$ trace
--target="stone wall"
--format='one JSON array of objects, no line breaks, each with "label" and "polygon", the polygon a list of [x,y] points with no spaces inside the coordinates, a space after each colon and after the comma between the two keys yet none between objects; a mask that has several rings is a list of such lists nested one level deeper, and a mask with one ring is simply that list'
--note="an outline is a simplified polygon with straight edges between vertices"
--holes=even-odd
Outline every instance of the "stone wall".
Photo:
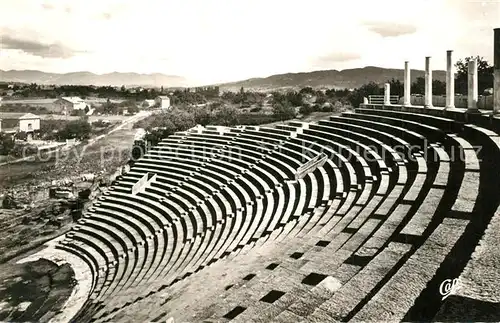
[{"label": "stone wall", "polygon": [[[478,108],[480,109],[489,110],[493,110],[493,96],[481,96],[480,94],[478,101]],[[455,95],[455,108],[462,108],[466,109],[468,100],[466,95]],[[445,107],[446,103],[446,95],[434,95],[432,99],[433,106],[438,107]],[[411,105],[418,106],[424,106],[424,95],[412,95],[410,101]],[[403,97],[401,97],[398,104],[403,104]]]}]

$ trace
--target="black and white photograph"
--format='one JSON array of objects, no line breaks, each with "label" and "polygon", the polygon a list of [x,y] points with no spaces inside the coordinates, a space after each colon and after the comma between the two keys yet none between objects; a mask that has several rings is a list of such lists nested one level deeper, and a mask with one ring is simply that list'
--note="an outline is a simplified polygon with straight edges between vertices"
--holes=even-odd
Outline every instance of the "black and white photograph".
[{"label": "black and white photograph", "polygon": [[500,0],[0,0],[0,322],[83,323],[184,323],[457,322],[500,322]]}]

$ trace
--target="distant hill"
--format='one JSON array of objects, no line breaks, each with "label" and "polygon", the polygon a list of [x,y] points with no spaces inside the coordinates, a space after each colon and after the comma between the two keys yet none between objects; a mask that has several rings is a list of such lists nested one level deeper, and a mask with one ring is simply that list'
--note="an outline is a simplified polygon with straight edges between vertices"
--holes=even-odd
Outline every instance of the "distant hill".
[{"label": "distant hill", "polygon": [[[284,88],[300,88],[308,86],[318,88],[318,87],[339,88],[356,88],[371,81],[381,84],[393,78],[403,81],[404,73],[404,69],[391,69],[369,66],[368,67],[342,70],[343,71],[332,70],[314,71],[310,72],[292,73],[274,75],[264,78],[253,78],[241,81],[219,84],[220,88],[226,90],[239,90],[242,86],[246,89],[261,90],[268,90]],[[411,78],[413,83],[418,77],[424,77],[425,72],[421,70],[411,70]],[[445,81],[446,72],[437,70],[433,72],[433,78],[441,81]]]},{"label": "distant hill", "polygon": [[105,74],[96,74],[89,72],[77,72],[61,74],[44,72],[35,70],[10,70],[8,71],[0,70],[0,81],[7,82],[33,83],[49,85],[85,85],[108,86],[148,86],[183,87],[188,85],[187,80],[179,76],[166,75],[157,73],[153,74],[123,73],[116,72]]},{"label": "distant hill", "polygon": [[[238,90],[242,87],[255,90],[270,90],[288,88],[300,88],[308,86],[314,87],[343,88],[356,88],[371,81],[382,84],[393,78],[403,81],[404,70],[400,69],[391,69],[369,66],[362,68],[348,69],[340,71],[334,70],[329,70],[295,73],[280,74],[262,78],[255,78],[229,83],[218,84],[222,90]],[[156,73],[152,74],[122,73],[116,72],[105,74],[96,74],[89,72],[77,72],[61,74],[44,72],[35,70],[0,70],[0,81],[10,82],[64,85],[82,85],[111,86],[149,86],[175,88],[191,86],[184,77]],[[412,83],[418,77],[424,77],[424,70],[411,70]],[[433,71],[433,78],[438,80],[445,81],[445,71]]]}]

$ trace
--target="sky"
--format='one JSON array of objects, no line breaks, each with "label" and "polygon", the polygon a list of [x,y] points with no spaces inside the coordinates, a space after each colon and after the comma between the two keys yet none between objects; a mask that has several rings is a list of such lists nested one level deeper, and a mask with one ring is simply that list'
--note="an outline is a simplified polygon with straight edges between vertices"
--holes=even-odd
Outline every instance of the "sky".
[{"label": "sky", "polygon": [[425,56],[432,56],[431,65],[433,69],[446,69],[446,50],[454,50],[454,59],[478,54],[493,63],[493,28],[500,28],[500,0],[347,0],[139,0],[0,0],[0,70],[31,69],[57,73],[88,71],[100,74],[114,72],[159,73],[182,76],[194,85],[233,81],[282,73],[332,69],[340,70],[368,66],[404,68],[404,61],[410,61],[411,68],[424,69]]}]

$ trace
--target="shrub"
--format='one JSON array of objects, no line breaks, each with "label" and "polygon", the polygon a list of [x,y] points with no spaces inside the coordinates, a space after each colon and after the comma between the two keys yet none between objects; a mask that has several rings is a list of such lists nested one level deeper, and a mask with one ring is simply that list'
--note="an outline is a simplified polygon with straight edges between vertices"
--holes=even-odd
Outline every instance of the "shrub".
[{"label": "shrub", "polygon": [[11,136],[0,133],[0,154],[3,155],[8,155],[13,148],[15,144],[15,143]]},{"label": "shrub", "polygon": [[236,108],[232,107],[227,106],[220,108],[215,114],[215,120],[213,120],[212,124],[214,124],[226,126],[233,126],[239,124],[239,115],[240,113]]},{"label": "shrub", "polygon": [[279,103],[281,102],[275,102],[277,103],[273,103],[273,113],[279,121],[280,120],[286,120],[290,119],[295,118],[296,115],[295,108],[287,104]]},{"label": "shrub", "polygon": [[315,111],[318,111],[314,108],[316,107],[317,109],[317,104],[316,106],[310,105],[305,105],[300,108],[299,113],[300,113],[304,115],[308,115]]},{"label": "shrub", "polygon": [[85,114],[85,110],[72,110],[70,114],[72,116],[84,116]]},{"label": "shrub", "polygon": [[18,158],[24,157],[36,154],[38,150],[36,146],[28,144],[16,144],[10,152],[11,155]]},{"label": "shrub", "polygon": [[83,119],[68,122],[64,128],[58,132],[58,137],[63,140],[68,139],[77,139],[81,140],[88,139],[91,133],[92,128],[88,121],[82,118]]}]

